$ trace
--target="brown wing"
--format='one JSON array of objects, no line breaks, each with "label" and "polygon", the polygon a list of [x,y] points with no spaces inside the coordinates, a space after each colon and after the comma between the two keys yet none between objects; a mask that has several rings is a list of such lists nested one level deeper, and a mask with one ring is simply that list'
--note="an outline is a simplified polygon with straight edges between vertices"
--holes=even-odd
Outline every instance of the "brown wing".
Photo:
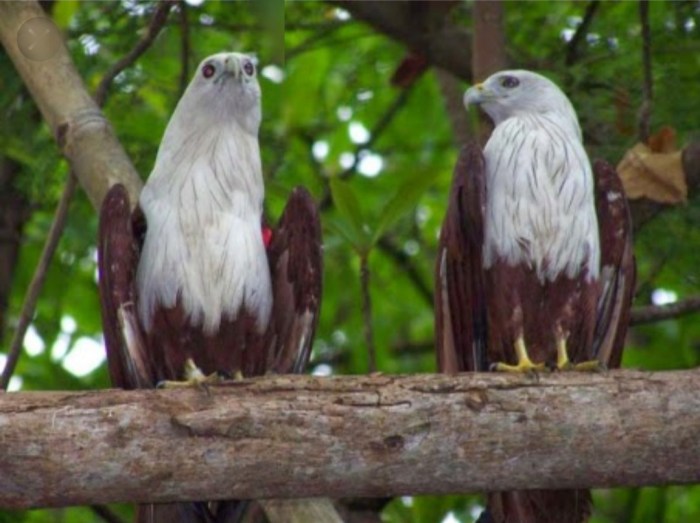
[{"label": "brown wing", "polygon": [[594,168],[596,183],[596,198],[601,250],[601,288],[597,306],[597,319],[593,347],[595,357],[612,368],[619,367],[628,324],[635,283],[635,262],[633,252],[632,225],[628,204],[621,181],[613,167],[602,161],[595,161]]},{"label": "brown wing", "polygon": [[152,386],[153,376],[145,349],[143,334],[138,321],[134,281],[139,257],[139,245],[134,233],[128,193],[123,185],[117,184],[108,191],[101,208],[98,245],[98,265],[101,308],[107,357],[110,375],[113,385],[128,389]]},{"label": "brown wing", "polygon": [[298,187],[292,192],[269,247],[268,256],[272,280],[274,302],[270,325],[270,363],[267,370],[278,373],[300,373],[304,371],[309,359],[320,306],[322,279],[321,229],[316,206],[311,196],[305,189]]},{"label": "brown wing", "polygon": [[447,211],[440,234],[435,283],[436,343],[439,370],[449,372],[487,370],[486,329],[487,325],[483,281],[482,251],[483,239],[483,219],[485,200],[484,159],[481,151],[476,144],[469,144],[461,150],[454,172],[453,182]]}]

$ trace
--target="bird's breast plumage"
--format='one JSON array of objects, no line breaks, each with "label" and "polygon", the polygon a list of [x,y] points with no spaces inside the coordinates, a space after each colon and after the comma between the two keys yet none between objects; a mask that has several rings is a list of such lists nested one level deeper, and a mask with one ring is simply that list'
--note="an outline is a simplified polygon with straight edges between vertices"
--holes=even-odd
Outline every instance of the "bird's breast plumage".
[{"label": "bird's breast plumage", "polygon": [[256,317],[261,332],[267,327],[272,305],[272,295],[269,270],[261,228],[262,201],[264,193],[257,140],[242,133],[227,137],[228,130],[217,129],[217,135],[193,137],[181,147],[193,149],[180,157],[188,159],[175,165],[172,160],[165,166],[157,165],[141,195],[140,204],[146,218],[147,230],[137,274],[140,318],[148,331],[156,307],[173,308],[179,301],[193,326],[202,326],[205,333],[214,333],[223,319],[235,319],[243,306]]},{"label": "bird's breast plumage", "polygon": [[501,258],[513,265],[522,263],[535,268],[540,281],[552,281],[561,273],[573,278],[586,271],[589,278],[598,278],[600,254],[591,167],[577,133],[577,128],[553,115],[520,114],[511,117],[497,125],[485,149],[487,206],[486,204],[484,261],[487,268]]}]

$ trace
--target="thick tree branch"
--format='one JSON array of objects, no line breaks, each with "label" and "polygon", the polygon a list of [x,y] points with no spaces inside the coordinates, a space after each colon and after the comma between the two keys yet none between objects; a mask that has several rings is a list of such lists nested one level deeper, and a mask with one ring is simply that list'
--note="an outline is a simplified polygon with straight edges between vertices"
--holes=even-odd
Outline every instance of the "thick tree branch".
[{"label": "thick tree branch", "polygon": [[598,375],[570,372],[532,377],[484,374],[317,378],[301,376],[284,376],[232,382],[209,390],[62,392],[0,394],[0,506],[14,508],[125,501],[135,502],[230,498],[381,496],[538,488],[603,487],[700,482],[697,428],[700,424],[700,372],[694,371],[651,373],[616,371]]},{"label": "thick tree branch", "polygon": [[141,186],[141,182],[125,152],[117,139],[111,126],[100,111],[85,87],[73,64],[65,46],[60,46],[53,57],[42,61],[31,60],[23,55],[18,46],[17,32],[24,22],[35,17],[47,18],[45,14],[36,2],[0,1],[0,37],[6,50],[52,131],[62,152],[70,162],[73,171],[93,204],[97,208],[108,188],[118,181],[127,187],[134,203]]},{"label": "thick tree branch", "polygon": [[447,69],[464,80],[471,81],[472,77],[470,62],[471,37],[466,29],[446,22],[437,33],[427,30],[422,20],[416,16],[412,6],[413,2],[361,2],[350,0],[335,0],[330,2],[350,12],[353,17],[372,26],[377,30],[402,43],[410,49],[420,51],[432,65]]}]

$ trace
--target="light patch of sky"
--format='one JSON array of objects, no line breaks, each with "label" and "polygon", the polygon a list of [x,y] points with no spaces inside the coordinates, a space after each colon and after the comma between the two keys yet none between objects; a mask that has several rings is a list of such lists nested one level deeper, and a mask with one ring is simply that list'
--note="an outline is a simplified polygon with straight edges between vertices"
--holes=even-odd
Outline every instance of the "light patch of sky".
[{"label": "light patch of sky", "polygon": [[417,223],[420,227],[424,226],[431,216],[432,212],[430,208],[424,205],[419,205],[416,209],[415,214],[415,218]]},{"label": "light patch of sky", "polygon": [[599,34],[593,33],[588,33],[586,36],[586,40],[589,45],[594,46],[600,43],[601,38]]},{"label": "light patch of sky", "polygon": [[30,357],[34,357],[39,355],[43,353],[45,349],[45,343],[32,323],[27,330],[24,340],[24,350]]},{"label": "light patch of sky", "polygon": [[447,513],[447,514],[441,521],[441,523],[460,523],[459,519],[455,516],[454,512],[451,511]]},{"label": "light patch of sky", "polygon": [[199,6],[203,4],[205,0],[185,0],[185,3],[191,6]]},{"label": "light patch of sky", "polygon": [[271,64],[264,67],[261,71],[261,75],[269,80],[274,83],[279,84],[283,82],[285,78],[284,72],[281,68],[276,65]]},{"label": "light patch of sky", "polygon": [[211,15],[205,14],[201,14],[199,18],[200,23],[205,26],[210,26],[214,24],[215,20]]},{"label": "light patch of sky", "polygon": [[142,16],[146,13],[147,9],[147,5],[139,2],[136,0],[123,0],[122,3],[123,8],[131,15],[136,16]]},{"label": "light patch of sky", "polygon": [[366,127],[362,123],[354,121],[349,124],[348,131],[349,136],[352,142],[356,144],[366,143],[370,138],[370,133]]},{"label": "light patch of sky", "polygon": [[75,342],[70,351],[65,357],[62,362],[62,367],[76,377],[81,377],[91,373],[105,361],[105,355],[104,344],[92,338],[86,337],[80,337]]},{"label": "light patch of sky", "polygon": [[347,106],[339,106],[336,111],[337,116],[340,121],[349,121],[353,114],[352,108],[351,108]]},{"label": "light patch of sky", "polygon": [[345,21],[350,20],[351,16],[349,12],[345,10],[340,8],[336,8],[333,13],[333,16],[338,20]]},{"label": "light patch of sky", "polygon": [[403,248],[404,252],[409,256],[413,256],[417,255],[420,251],[420,246],[418,242],[414,240],[409,240],[404,243]]},{"label": "light patch of sky", "polygon": [[62,332],[57,337],[54,343],[51,348],[51,359],[54,361],[61,361],[66,355],[70,347],[71,337],[69,334]]},{"label": "light patch of sky", "polygon": [[8,384],[8,392],[13,392],[21,390],[23,383],[23,379],[19,376],[12,376],[9,381]]},{"label": "light patch of sky", "polygon": [[357,168],[358,173],[366,177],[371,178],[378,176],[381,172],[384,164],[382,157],[378,154],[367,151],[363,151],[359,157],[359,161]]},{"label": "light patch of sky", "polygon": [[374,97],[374,93],[372,91],[368,90],[363,90],[357,93],[357,100],[363,102],[367,101],[373,98]]},{"label": "light patch of sky", "polygon": [[350,169],[355,163],[355,155],[350,152],[345,152],[340,154],[339,159],[339,165],[344,169]]},{"label": "light patch of sky", "polygon": [[567,24],[571,27],[576,28],[581,24],[583,20],[582,17],[578,16],[569,16],[567,19]]},{"label": "light patch of sky", "polygon": [[333,371],[331,366],[326,364],[319,364],[313,369],[312,374],[314,376],[329,376],[333,374]]},{"label": "light patch of sky", "polygon": [[315,159],[320,162],[326,159],[329,153],[329,146],[328,142],[324,141],[316,141],[312,146],[312,154]]},{"label": "light patch of sky", "polygon": [[346,334],[343,330],[337,329],[331,335],[332,342],[336,345],[341,346],[346,345],[348,341],[348,338]]},{"label": "light patch of sky", "polygon": [[676,292],[662,288],[658,288],[653,291],[651,296],[651,300],[654,305],[662,305],[674,303],[678,300],[678,296]]},{"label": "light patch of sky", "polygon": [[691,17],[689,17],[684,23],[684,28],[686,32],[691,32],[695,29],[696,25],[695,19]]},{"label": "light patch of sky", "polygon": [[60,324],[62,332],[69,334],[73,334],[77,328],[77,324],[75,320],[72,316],[68,315],[64,315],[61,319]]},{"label": "light patch of sky", "polygon": [[98,53],[101,47],[97,40],[93,35],[89,34],[84,34],[79,37],[79,40],[83,48],[84,53],[89,56],[94,55]]},{"label": "light patch of sky", "polygon": [[575,30],[570,28],[566,28],[561,31],[560,36],[564,42],[569,42],[573,37],[575,33]]},{"label": "light patch of sky", "polygon": [[402,496],[400,499],[402,504],[407,507],[412,507],[414,503],[414,500],[412,496]]},{"label": "light patch of sky", "polygon": [[470,508],[470,515],[473,519],[475,522],[481,515],[481,514],[485,508],[485,507],[477,503],[477,504],[472,505]]}]

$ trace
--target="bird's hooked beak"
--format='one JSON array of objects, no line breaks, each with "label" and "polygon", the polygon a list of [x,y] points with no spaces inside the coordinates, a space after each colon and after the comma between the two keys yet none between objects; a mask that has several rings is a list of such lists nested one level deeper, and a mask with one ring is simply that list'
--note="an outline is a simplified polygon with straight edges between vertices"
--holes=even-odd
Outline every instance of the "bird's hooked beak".
[{"label": "bird's hooked beak", "polygon": [[239,78],[241,75],[241,65],[239,59],[234,55],[230,55],[225,58],[224,63],[224,73],[230,75],[235,78]]},{"label": "bird's hooked beak", "polygon": [[485,101],[492,97],[492,92],[485,87],[483,83],[478,83],[467,90],[464,95],[463,101],[465,108],[469,109],[470,105],[479,105]]}]

